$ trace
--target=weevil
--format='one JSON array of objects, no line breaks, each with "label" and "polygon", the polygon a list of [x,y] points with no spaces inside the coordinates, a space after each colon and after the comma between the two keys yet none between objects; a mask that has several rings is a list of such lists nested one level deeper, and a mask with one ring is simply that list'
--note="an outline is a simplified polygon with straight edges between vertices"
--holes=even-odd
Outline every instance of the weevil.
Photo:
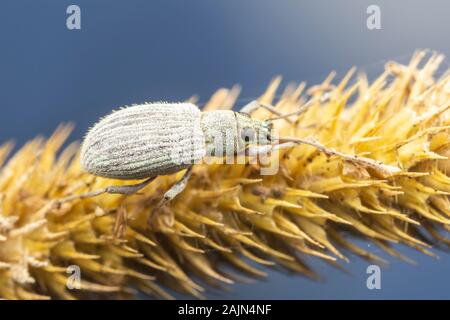
[{"label": "weevil", "polygon": [[274,107],[253,101],[245,106],[240,111],[220,110],[203,112],[192,103],[150,103],[123,108],[103,118],[89,130],[82,144],[80,160],[84,170],[94,175],[109,178],[128,180],[147,179],[140,183],[123,186],[111,186],[93,193],[94,196],[103,193],[134,194],[159,176],[172,174],[187,169],[183,177],[168,190],[157,207],[161,207],[165,203],[173,198],[183,190],[191,176],[193,164],[201,160],[205,155],[216,156],[227,156],[241,154],[245,152],[249,155],[267,152],[274,146],[271,120],[261,121],[251,117],[251,113],[259,108],[265,108],[282,119],[294,114],[284,115],[278,112]]},{"label": "weevil", "polygon": [[[80,197],[96,196],[105,193],[133,195],[159,176],[172,174],[186,169],[183,177],[167,191],[154,209],[155,211],[183,191],[192,173],[192,166],[206,155],[223,156],[246,154],[252,156],[278,149],[291,147],[297,144],[309,144],[328,155],[339,156],[345,160],[391,173],[394,167],[385,165],[372,159],[340,153],[311,140],[294,138],[275,138],[272,127],[272,121],[282,119],[290,122],[290,116],[304,113],[313,102],[312,99],[296,111],[288,114],[282,114],[272,106],[253,101],[238,111],[222,110],[203,112],[195,105],[190,103],[150,103],[128,107],[114,112],[102,119],[89,130],[82,144],[80,160],[84,170],[94,175],[109,178],[128,180],[146,179],[138,184],[119,186],[112,186],[85,194]],[[265,120],[259,120],[251,117],[252,112],[262,107],[276,116]],[[217,139],[218,133],[223,139]]]}]

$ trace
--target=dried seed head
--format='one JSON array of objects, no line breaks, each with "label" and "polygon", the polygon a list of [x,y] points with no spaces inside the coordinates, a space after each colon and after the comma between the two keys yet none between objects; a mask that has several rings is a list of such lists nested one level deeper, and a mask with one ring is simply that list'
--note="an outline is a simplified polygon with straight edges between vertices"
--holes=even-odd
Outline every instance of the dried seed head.
[{"label": "dried seed head", "polygon": [[[165,208],[158,231],[145,224],[156,198],[179,178],[178,174],[157,179],[140,197],[122,197],[119,204],[117,197],[104,195],[96,199],[79,199],[66,203],[60,209],[53,207],[53,201],[72,195],[74,191],[78,194],[110,185],[111,181],[99,178],[87,186],[91,179],[82,174],[78,161],[71,161],[75,151],[70,147],[59,158],[55,156],[69,131],[61,127],[47,142],[37,139],[24,146],[2,169],[0,177],[0,225],[0,297],[10,299],[79,298],[107,297],[112,298],[129,298],[133,288],[159,297],[170,298],[161,286],[166,286],[192,296],[202,298],[203,284],[231,281],[220,264],[232,265],[248,275],[265,276],[259,267],[276,264],[311,277],[316,274],[303,263],[303,256],[308,255],[336,263],[347,258],[340,252],[346,249],[380,265],[384,260],[352,242],[351,234],[374,243],[392,255],[405,259],[390,243],[400,243],[432,255],[422,234],[444,246],[450,243],[440,232],[450,224],[450,178],[448,174],[450,149],[449,112],[445,109],[449,93],[442,89],[450,87],[450,76],[436,80],[432,76],[440,61],[440,55],[433,55],[427,63],[419,63],[422,55],[416,54],[409,65],[398,69],[391,81],[385,82],[386,73],[369,86],[363,76],[358,81],[360,97],[345,108],[349,96],[355,92],[355,86],[347,87],[348,76],[333,88],[328,102],[319,101],[304,113],[298,122],[275,121],[274,125],[281,136],[303,139],[312,136],[338,154],[325,155],[312,146],[298,145],[277,155],[281,170],[274,176],[261,176],[254,165],[197,165],[187,188]],[[67,290],[67,267],[76,265],[81,269],[83,290]],[[286,94],[278,107],[285,113],[294,112],[299,104],[300,87]],[[113,236],[119,206],[126,208],[128,227],[120,232],[121,239]],[[95,141],[89,136],[82,152],[83,164],[89,165],[96,160],[90,150]],[[400,168],[400,172],[385,175],[376,170],[380,161]],[[280,79],[272,83],[262,99],[263,103],[274,104],[272,99]],[[225,101],[235,101],[235,92],[222,90]],[[0,164],[4,160],[10,147],[0,147]],[[267,115],[257,112],[251,116],[262,120]],[[359,159],[341,157],[349,154],[357,154]],[[422,98],[419,104],[410,103],[418,97]],[[119,143],[117,136],[105,138]],[[359,157],[371,158],[375,163],[363,160]],[[156,276],[155,281],[149,281],[149,276]],[[326,88],[331,88],[327,79]]]}]

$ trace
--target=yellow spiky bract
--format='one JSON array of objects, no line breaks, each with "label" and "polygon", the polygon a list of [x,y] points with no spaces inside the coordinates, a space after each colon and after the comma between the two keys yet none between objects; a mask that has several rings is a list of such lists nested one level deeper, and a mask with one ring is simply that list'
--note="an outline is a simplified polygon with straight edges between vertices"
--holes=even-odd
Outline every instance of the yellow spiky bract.
[{"label": "yellow spiky bract", "polygon": [[[82,172],[76,157],[79,145],[73,144],[59,152],[70,131],[70,126],[61,126],[49,140],[38,138],[25,145],[6,162],[12,144],[4,144],[0,151],[0,298],[12,299],[133,298],[138,290],[157,297],[171,298],[164,288],[171,288],[200,299],[206,286],[232,283],[238,276],[222,269],[225,264],[252,276],[265,276],[265,272],[248,261],[264,266],[279,265],[311,277],[316,275],[304,262],[304,256],[311,255],[335,264],[347,258],[342,253],[348,250],[367,259],[382,263],[382,259],[356,246],[348,235],[353,235],[374,243],[396,257],[405,258],[390,245],[398,242],[430,254],[429,247],[435,242],[450,243],[439,231],[450,229],[450,178],[447,173],[450,138],[449,132],[450,78],[448,72],[436,80],[433,76],[443,58],[437,53],[421,64],[425,52],[417,52],[407,66],[389,62],[384,73],[370,84],[363,74],[350,86],[353,69],[334,87],[329,76],[321,85],[310,88],[307,93],[314,99],[328,93],[329,100],[319,99],[292,124],[279,119],[275,126],[282,136],[313,137],[325,145],[341,152],[367,157],[401,168],[399,173],[386,174],[337,157],[324,155],[311,146],[301,145],[281,152],[279,156],[280,171],[272,176],[261,176],[258,165],[197,165],[187,189],[159,213],[155,225],[146,224],[151,209],[166,190],[182,173],[158,178],[137,196],[103,195],[96,198],[59,201],[76,194],[123,182],[97,178]],[[303,103],[304,84],[287,87],[275,105],[282,112],[292,112]],[[204,109],[233,108],[239,91],[219,89]],[[79,266],[82,276],[81,289],[68,289],[67,266]],[[276,78],[260,98],[261,102],[272,104],[281,79]],[[253,115],[261,119],[269,117],[266,111],[258,111]]]}]

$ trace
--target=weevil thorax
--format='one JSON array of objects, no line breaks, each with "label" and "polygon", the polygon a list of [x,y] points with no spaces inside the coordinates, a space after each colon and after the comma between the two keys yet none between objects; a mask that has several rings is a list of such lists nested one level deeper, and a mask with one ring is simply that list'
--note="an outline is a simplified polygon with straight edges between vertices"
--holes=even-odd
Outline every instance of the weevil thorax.
[{"label": "weevil thorax", "polygon": [[272,125],[270,122],[257,120],[252,118],[247,114],[228,110],[217,110],[202,113],[201,125],[205,138],[205,143],[206,155],[217,157],[234,155],[244,150],[250,145],[268,145],[272,143]]}]

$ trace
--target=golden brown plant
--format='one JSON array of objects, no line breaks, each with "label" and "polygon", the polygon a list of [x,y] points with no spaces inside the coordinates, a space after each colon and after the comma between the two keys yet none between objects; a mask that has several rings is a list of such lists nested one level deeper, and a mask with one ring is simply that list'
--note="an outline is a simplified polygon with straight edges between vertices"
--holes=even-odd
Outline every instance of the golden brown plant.
[{"label": "golden brown plant", "polygon": [[[444,57],[436,54],[420,65],[425,53],[417,52],[407,67],[391,62],[377,79],[370,84],[362,73],[354,84],[349,85],[353,69],[336,85],[331,85],[332,75],[320,85],[310,88],[307,93],[315,102],[307,112],[300,115],[293,124],[279,119],[274,127],[284,136],[313,137],[325,145],[341,152],[367,157],[401,168],[401,173],[388,173],[361,166],[357,163],[321,153],[311,146],[303,145],[282,151],[279,156],[280,170],[275,176],[261,176],[257,165],[197,165],[187,189],[159,213],[156,225],[148,226],[147,220],[152,208],[166,190],[182,173],[158,178],[136,196],[104,195],[94,198],[78,199],[71,196],[122,182],[98,178],[82,172],[77,159],[78,144],[73,144],[58,152],[72,129],[62,125],[48,141],[38,138],[25,145],[5,163],[12,145],[6,143],[0,149],[0,297],[9,299],[84,298],[133,298],[138,290],[157,297],[170,298],[164,286],[200,298],[205,286],[231,283],[239,277],[221,268],[226,265],[253,276],[265,276],[264,271],[247,262],[252,261],[263,266],[279,265],[311,277],[316,275],[304,262],[305,255],[316,256],[333,264],[348,259],[342,254],[347,250],[379,264],[383,260],[350,242],[352,237],[361,237],[377,245],[393,256],[404,258],[390,245],[400,243],[429,254],[428,248],[434,243],[450,244],[439,232],[450,229],[450,178],[447,174],[450,151],[450,73],[436,79],[432,76]],[[259,100],[265,103],[275,103],[281,112],[292,112],[304,103],[304,84],[287,87],[278,101],[273,101],[281,79],[276,78]],[[204,109],[233,108],[239,91],[235,88],[231,90],[221,89],[208,102]],[[81,290],[67,288],[67,267],[71,265],[80,266],[82,278]],[[268,118],[267,111],[257,111],[256,118]],[[329,101],[318,99],[324,94],[329,94]]]}]

